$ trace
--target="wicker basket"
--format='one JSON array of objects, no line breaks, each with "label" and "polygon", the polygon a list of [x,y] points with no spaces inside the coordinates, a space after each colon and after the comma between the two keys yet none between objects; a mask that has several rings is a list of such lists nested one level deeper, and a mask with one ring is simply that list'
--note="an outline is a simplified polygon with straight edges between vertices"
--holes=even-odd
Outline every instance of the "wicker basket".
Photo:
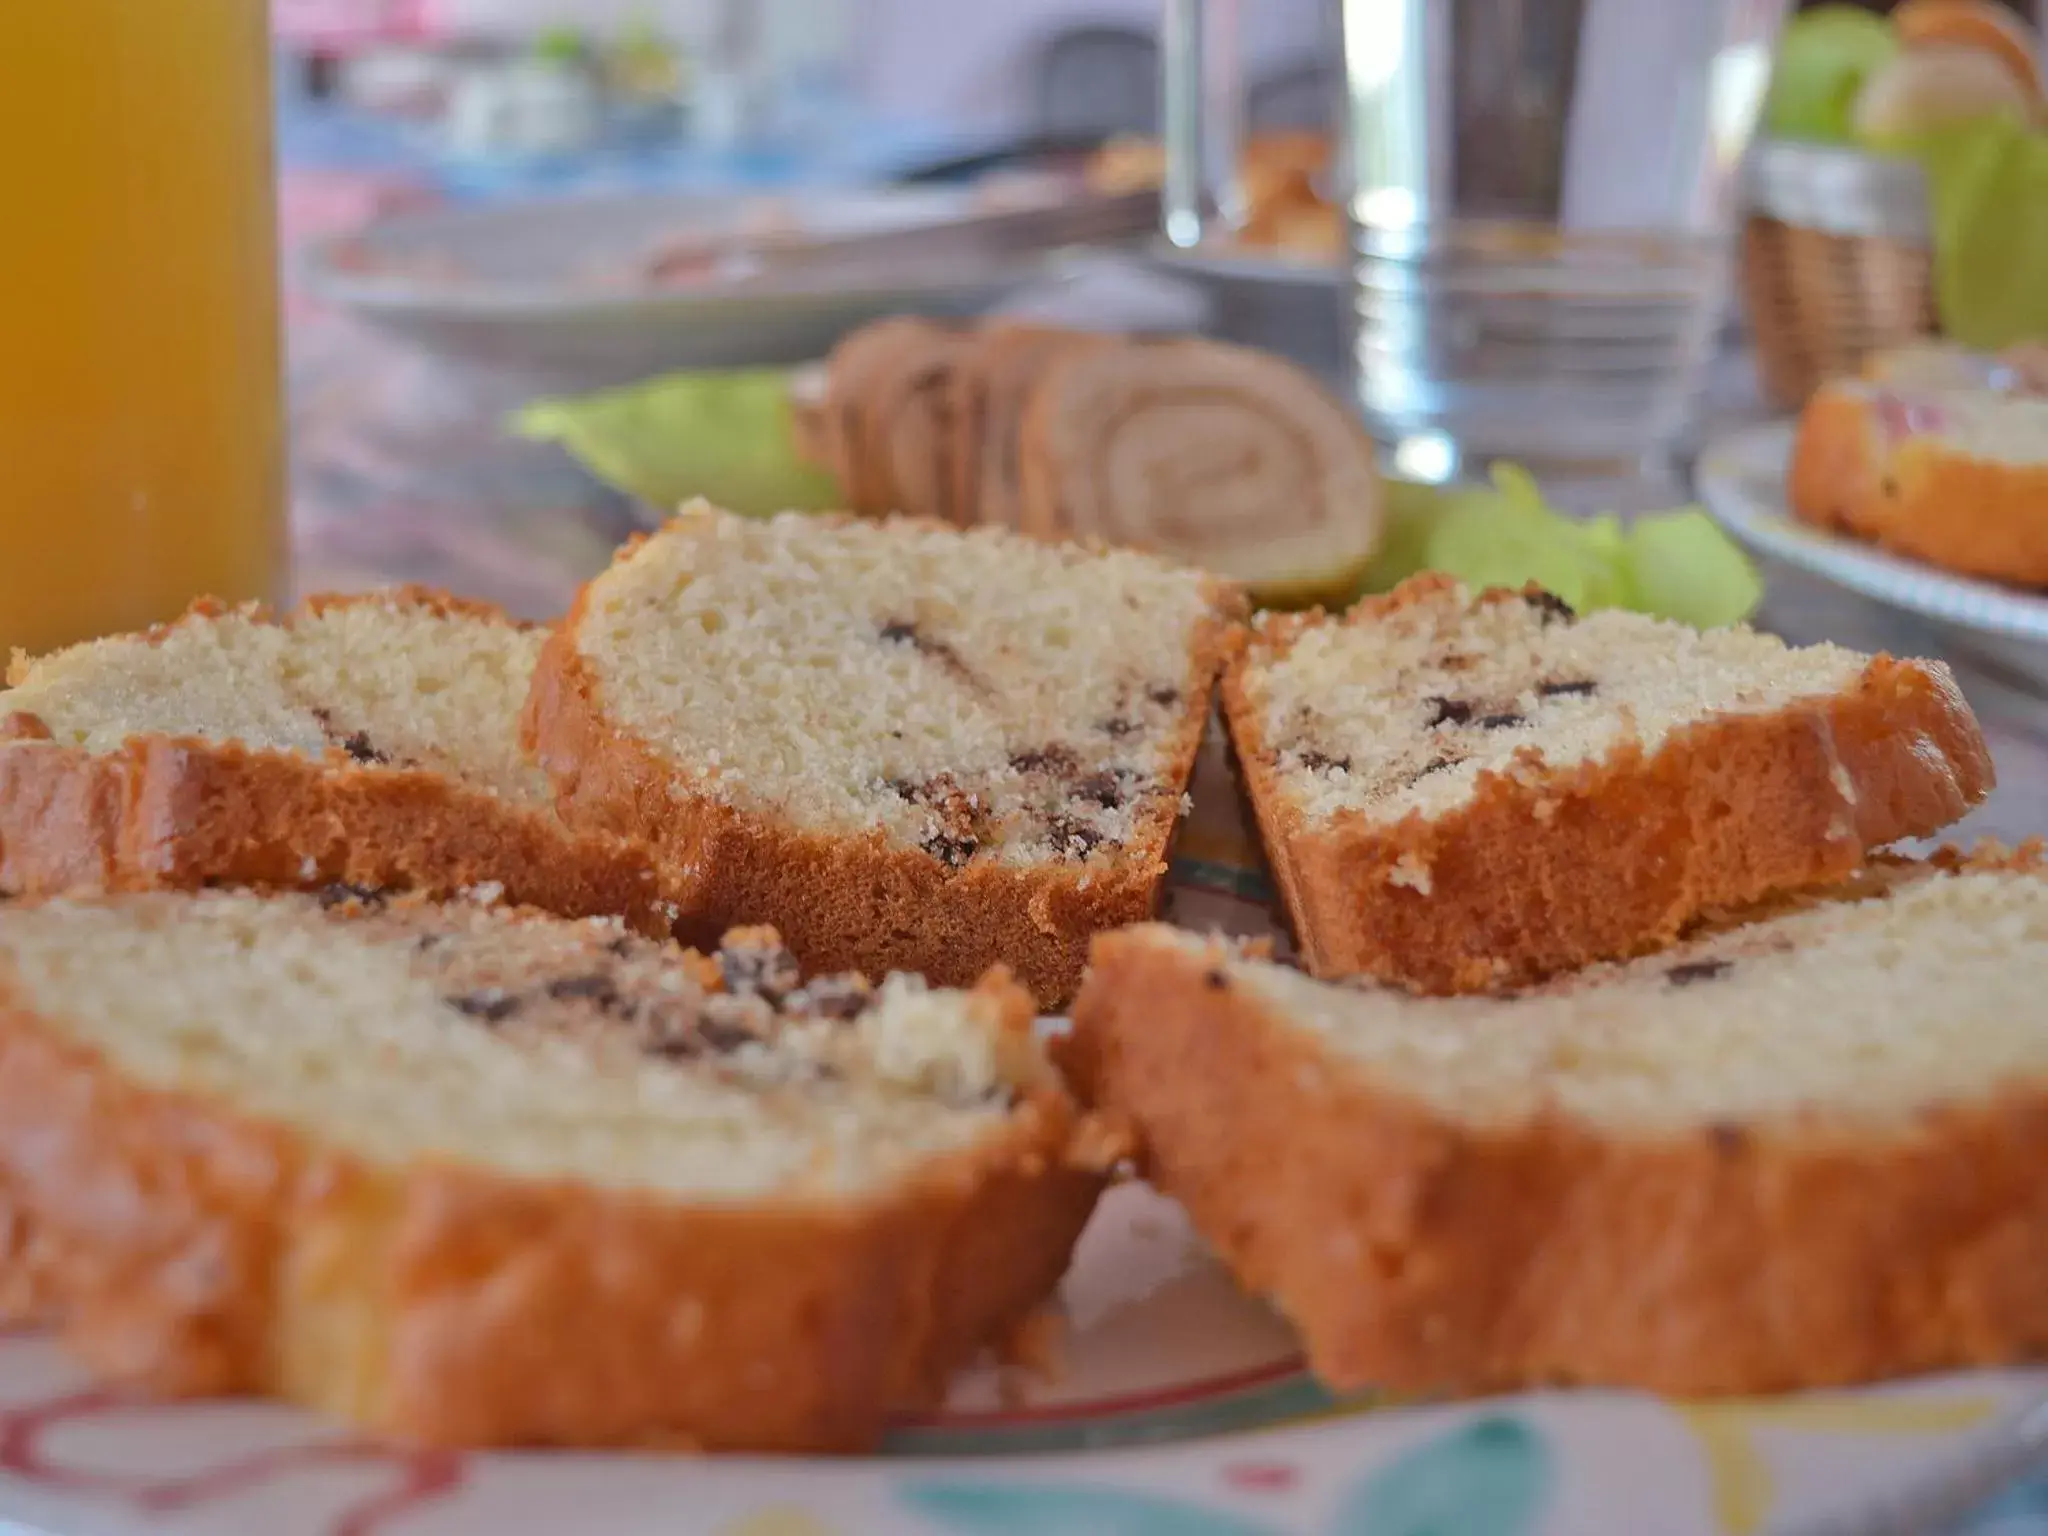
[{"label": "wicker basket", "polygon": [[1796,410],[1825,379],[1856,373],[1871,352],[1930,336],[1937,330],[1925,182],[1917,165],[1830,147],[1765,140],[1750,156],[1740,274],[1764,394],[1778,409]]}]

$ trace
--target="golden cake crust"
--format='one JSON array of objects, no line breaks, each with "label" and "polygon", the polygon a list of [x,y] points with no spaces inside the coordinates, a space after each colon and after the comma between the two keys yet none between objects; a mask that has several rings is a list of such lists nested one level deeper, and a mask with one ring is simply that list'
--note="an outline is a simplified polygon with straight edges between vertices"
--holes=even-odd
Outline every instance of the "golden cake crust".
[{"label": "golden cake crust", "polygon": [[[28,894],[198,887],[217,882],[269,889],[317,889],[333,883],[411,889],[441,896],[496,883],[509,900],[570,916],[619,915],[649,934],[667,934],[674,912],[648,852],[616,838],[572,830],[547,811],[514,803],[429,769],[361,765],[337,747],[324,762],[292,753],[193,738],[138,735],[111,752],[96,753],[55,742],[38,716],[7,709],[0,694],[0,891]],[[418,605],[433,613],[505,621],[501,611],[420,588],[384,594],[309,599],[309,613],[361,603]],[[176,623],[206,622],[227,610],[204,599]]]},{"label": "golden cake crust", "polygon": [[1667,1136],[1621,1137],[1557,1116],[1491,1130],[1473,1129],[1347,1069],[1212,964],[1147,940],[1141,929],[1098,939],[1064,1063],[1088,1101],[1135,1124],[1149,1177],[1185,1207],[1248,1289],[1272,1299],[1301,1332],[1315,1372],[1335,1390],[1478,1391],[1573,1383],[1632,1386],[1676,1396],[1767,1393],[2018,1361],[2048,1354],[2048,1198],[2036,1173],[2048,1151],[2048,1093],[2024,1084],[1983,1102],[1932,1106],[1910,1127],[1884,1140],[1827,1130],[1700,1125]]},{"label": "golden cake crust", "polygon": [[1891,447],[1880,421],[1881,395],[1862,388],[1825,387],[1812,398],[1799,418],[1787,493],[1794,514],[1810,524],[1855,535],[1902,554],[1951,571],[2032,587],[2048,587],[2048,464],[2007,463],[1971,456],[1943,442],[1938,433],[1909,433]]},{"label": "golden cake crust", "polygon": [[[68,1342],[99,1372],[162,1395],[274,1394],[347,1418],[374,1433],[439,1445],[663,1445],[692,1448],[843,1452],[871,1448],[892,1412],[930,1407],[976,1345],[1022,1322],[1055,1286],[1100,1187],[1100,1175],[1072,1162],[1077,1114],[1058,1089],[1040,1090],[993,1135],[866,1202],[689,1206],[571,1183],[518,1180],[459,1164],[383,1166],[315,1144],[287,1124],[253,1120],[201,1094],[144,1088],[28,1010],[0,976],[0,1307],[59,1323]],[[1030,1001],[1002,977],[984,982],[1011,1027],[1029,1027]]]},{"label": "golden cake crust", "polygon": [[[1633,744],[1582,765],[1553,771],[1528,758],[1508,773],[1483,773],[1471,800],[1446,815],[1375,824],[1351,814],[1311,827],[1278,787],[1276,756],[1246,685],[1248,671],[1285,652],[1306,629],[1337,620],[1314,613],[1280,616],[1239,634],[1221,685],[1224,712],[1275,881],[1304,961],[1320,977],[1366,974],[1434,993],[1484,991],[1663,946],[1700,912],[1842,877],[1861,865],[1867,850],[1946,827],[1990,791],[1993,762],[1973,716],[1945,669],[1877,656],[1849,694],[1764,715],[1711,718],[1671,734],[1652,752]],[[1353,610],[1363,622],[1434,598],[1452,582],[1424,576]]]},{"label": "golden cake crust", "polygon": [[[654,847],[682,913],[677,935],[695,944],[740,921],[774,926],[808,970],[917,971],[938,985],[968,985],[992,965],[1005,965],[1047,1009],[1062,1006],[1078,988],[1092,934],[1153,916],[1163,887],[1178,805],[1172,800],[1147,813],[1139,845],[1157,850],[1116,859],[1018,867],[978,861],[956,870],[922,850],[891,846],[879,831],[856,837],[813,834],[689,790],[658,748],[606,716],[600,683],[577,644],[578,629],[593,589],[587,585],[543,649],[525,715],[525,741],[555,781],[562,814],[572,825],[591,827]],[[1231,630],[1219,582],[1217,610],[1194,643],[1166,782],[1185,785],[1190,778]],[[626,562],[643,539],[621,548],[614,563]]]}]

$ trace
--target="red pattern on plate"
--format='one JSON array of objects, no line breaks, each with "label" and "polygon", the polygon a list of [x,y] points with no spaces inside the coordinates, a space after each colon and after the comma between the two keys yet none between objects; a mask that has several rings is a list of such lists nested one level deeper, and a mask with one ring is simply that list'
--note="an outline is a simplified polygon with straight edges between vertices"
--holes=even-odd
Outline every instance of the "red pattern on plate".
[{"label": "red pattern on plate", "polygon": [[1306,1365],[1299,1356],[1223,1375],[1142,1392],[1035,1407],[947,1413],[903,1421],[906,1428],[978,1429],[1049,1423],[1066,1423],[1168,1410],[1243,1391],[1268,1386],[1300,1374]]},{"label": "red pattern on plate", "polygon": [[311,1441],[236,1458],[181,1475],[125,1475],[87,1471],[66,1466],[44,1452],[43,1437],[54,1428],[149,1404],[109,1389],[89,1389],[0,1412],[0,1472],[50,1489],[113,1498],[145,1514],[166,1514],[203,1506],[300,1470],[333,1465],[366,1465],[389,1468],[395,1475],[393,1486],[362,1498],[332,1519],[327,1536],[376,1536],[391,1520],[451,1495],[467,1477],[464,1457],[449,1451],[409,1450],[354,1441]]},{"label": "red pattern on plate", "polygon": [[1300,1479],[1300,1470],[1290,1463],[1268,1461],[1231,1463],[1223,1468],[1222,1476],[1225,1483],[1235,1489],[1248,1492],[1282,1492],[1293,1488]]}]

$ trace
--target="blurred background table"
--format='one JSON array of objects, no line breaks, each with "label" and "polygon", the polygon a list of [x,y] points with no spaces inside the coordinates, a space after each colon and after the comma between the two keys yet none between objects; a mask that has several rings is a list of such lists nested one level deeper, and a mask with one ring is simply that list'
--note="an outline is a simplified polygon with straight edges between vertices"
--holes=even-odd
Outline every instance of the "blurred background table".
[{"label": "blurred background table", "polygon": [[[648,513],[593,481],[552,446],[510,443],[501,430],[502,415],[523,393],[522,381],[443,364],[331,315],[305,309],[292,330],[297,584],[301,591],[358,589],[398,581],[425,582],[498,603],[524,618],[545,619],[563,609],[579,583],[602,567],[617,543],[643,524]],[[1956,833],[2015,842],[2048,831],[2048,701],[1966,657],[1949,655],[1994,744],[2001,787]],[[1942,654],[1953,649],[1941,631],[1788,569],[1770,567],[1762,622],[1797,642],[1827,641],[1905,654]],[[1748,358],[1732,352],[1722,360],[1708,423],[1709,433],[1760,417]],[[1602,487],[1605,502],[1624,514],[1668,505],[1683,493],[1668,483]]]},{"label": "blurred background table", "polygon": [[[973,11],[934,0],[888,0],[859,8],[811,0],[736,6],[702,0],[566,5],[543,0],[287,0],[280,152],[287,247],[405,208],[608,188],[760,190],[871,183],[1004,144],[1156,127],[1157,0],[1103,0],[1084,9],[1035,3]],[[536,380],[439,361],[292,296],[290,334],[297,580],[301,592],[420,580],[492,600],[527,618],[553,615],[646,514],[594,483],[555,449],[508,440],[503,416],[542,387]],[[430,114],[409,101],[458,88],[404,61],[426,44],[456,63],[589,46],[549,30],[571,20],[584,37],[646,35],[684,39],[671,63],[689,79],[671,93],[695,115],[687,133],[619,123],[575,151],[493,157],[464,148],[460,104],[441,99]],[[1951,658],[1995,739],[2003,788],[1962,830],[2016,840],[2048,828],[2048,701],[1960,654]],[[1286,0],[1246,11],[1244,54],[1254,123],[1316,121],[1328,82],[1320,0]],[[1790,637],[1917,653],[1953,650],[1947,634],[1788,570],[1770,569],[1764,621]],[[1763,415],[1749,360],[1732,348],[1718,366],[1702,438]],[[1593,494],[1624,514],[1684,498],[1681,485],[1604,486]],[[1236,339],[1255,339],[1266,315],[1230,316]],[[1339,328],[1333,284],[1325,343]],[[657,47],[639,61],[658,75],[664,56]],[[363,112],[365,95],[397,109]],[[1335,347],[1308,361],[1328,370]]]}]

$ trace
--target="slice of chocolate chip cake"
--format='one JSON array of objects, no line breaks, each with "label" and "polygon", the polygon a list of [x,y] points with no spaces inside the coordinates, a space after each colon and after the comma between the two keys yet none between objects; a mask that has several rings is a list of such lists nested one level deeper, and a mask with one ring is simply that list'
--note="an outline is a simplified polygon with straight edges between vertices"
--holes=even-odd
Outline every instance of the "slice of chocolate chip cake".
[{"label": "slice of chocolate chip cake", "polygon": [[1439,1393],[1570,1383],[1642,1387],[1674,1395],[1772,1392],[2048,1357],[2048,1187],[2048,1033],[2039,1026],[2048,980],[2048,879],[2037,856],[1877,862],[1840,889],[1780,902],[1664,954],[1592,969],[1507,998],[1421,998],[1366,983],[1326,984],[1185,931],[1150,925],[1101,938],[1075,1014],[1071,1068],[1084,1095],[1135,1125],[1151,1178],[1181,1203],[1249,1290],[1270,1298],[1301,1331],[1312,1367],[1332,1387]]},{"label": "slice of chocolate chip cake", "polygon": [[1084,1128],[1033,1037],[1031,999],[1001,976],[964,993],[929,990],[919,978],[803,977],[770,930],[737,932],[708,957],[631,935],[620,925],[336,888],[320,897],[163,893],[0,905],[0,1278],[0,1295],[55,1321],[94,1369],[162,1393],[279,1395],[385,1435],[443,1445],[671,1445],[775,1451],[866,1449],[892,1412],[929,1407],[981,1344],[1022,1323],[1057,1283],[1101,1181],[1073,1162]]},{"label": "slice of chocolate chip cake", "polygon": [[585,589],[543,656],[529,709],[530,737],[571,822],[648,840],[665,856],[685,908],[711,930],[735,922],[772,922],[806,963],[828,969],[913,970],[956,984],[1005,963],[1050,1007],[1072,995],[1092,932],[1151,915],[1238,599],[1226,584],[1142,554],[1042,544],[1007,531],[799,516],[746,520],[700,505],[627,551]]},{"label": "slice of chocolate chip cake", "polygon": [[1742,627],[1705,631],[1615,610],[1579,617],[1551,595],[1496,590],[1477,595],[1444,577],[1423,576],[1338,618],[1264,614],[1249,631],[1222,684],[1226,717],[1283,901],[1305,960],[1318,975],[1368,974],[1430,992],[1485,990],[1669,943],[1702,911],[1848,875],[1874,847],[1940,830],[1985,796],[1994,778],[1986,745],[1946,666],[1821,646],[1799,649]]},{"label": "slice of chocolate chip cake", "polygon": [[336,880],[449,894],[476,885],[499,885],[510,899],[574,916],[620,913],[647,931],[666,933],[675,916],[646,850],[603,835],[571,832],[554,811],[550,783],[520,748],[518,722],[543,632],[487,607],[417,588],[311,601],[288,615],[202,603],[180,620],[143,634],[114,636],[15,664],[0,700],[0,892],[39,893],[224,883],[313,889]]}]

